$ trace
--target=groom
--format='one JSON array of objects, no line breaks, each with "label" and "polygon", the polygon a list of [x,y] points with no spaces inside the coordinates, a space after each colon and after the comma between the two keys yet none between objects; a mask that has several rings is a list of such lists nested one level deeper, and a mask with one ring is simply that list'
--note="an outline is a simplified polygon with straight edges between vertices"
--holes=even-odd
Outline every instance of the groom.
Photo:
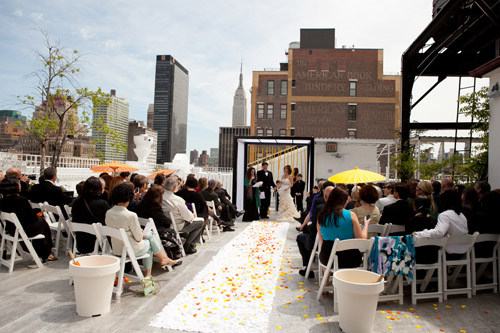
[{"label": "groom", "polygon": [[272,173],[268,169],[268,163],[264,161],[262,164],[262,170],[257,172],[257,180],[263,182],[261,189],[261,191],[265,194],[265,198],[261,200],[260,214],[260,218],[269,218],[267,215],[269,209],[271,196],[271,186],[274,190],[276,188],[276,184],[274,182]]}]

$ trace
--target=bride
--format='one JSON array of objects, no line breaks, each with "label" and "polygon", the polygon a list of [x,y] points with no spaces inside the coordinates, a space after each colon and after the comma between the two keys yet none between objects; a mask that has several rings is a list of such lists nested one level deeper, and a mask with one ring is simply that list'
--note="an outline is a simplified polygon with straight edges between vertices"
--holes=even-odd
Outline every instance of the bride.
[{"label": "bride", "polygon": [[284,173],[281,180],[281,183],[278,188],[279,194],[279,201],[277,221],[284,222],[295,222],[294,218],[299,218],[301,214],[297,211],[290,193],[290,190],[293,184],[293,182],[291,174],[292,170],[290,165],[286,165],[284,168]]}]

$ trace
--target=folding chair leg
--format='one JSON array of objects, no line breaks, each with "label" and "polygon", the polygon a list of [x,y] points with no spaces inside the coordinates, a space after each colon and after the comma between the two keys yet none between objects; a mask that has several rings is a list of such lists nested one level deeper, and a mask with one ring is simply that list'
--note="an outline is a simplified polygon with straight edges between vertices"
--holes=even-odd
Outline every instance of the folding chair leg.
[{"label": "folding chair leg", "polygon": [[455,284],[456,280],[462,269],[464,265],[456,265],[454,269],[452,275],[449,279],[450,281],[449,285],[452,286]]},{"label": "folding chair leg", "polygon": [[313,262],[315,258],[317,247],[318,249],[318,243],[319,241],[317,236],[316,238],[313,247],[306,270],[305,277],[308,278],[310,273]]},{"label": "folding chair leg", "polygon": [[425,292],[426,289],[436,269],[434,268],[435,269],[431,269],[427,270],[424,280],[421,285],[420,290],[421,293]]}]

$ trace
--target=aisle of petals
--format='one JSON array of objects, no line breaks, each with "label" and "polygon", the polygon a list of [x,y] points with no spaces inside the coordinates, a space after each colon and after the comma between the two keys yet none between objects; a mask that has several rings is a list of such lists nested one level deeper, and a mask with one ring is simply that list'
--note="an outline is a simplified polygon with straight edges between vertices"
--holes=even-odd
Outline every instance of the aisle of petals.
[{"label": "aisle of petals", "polygon": [[225,246],[218,253],[206,266],[153,320],[149,325],[156,327],[189,331],[210,332],[238,329],[242,331],[261,332],[266,332],[272,307],[279,271],[282,263],[283,249],[286,242],[286,236],[289,224],[272,222],[253,222],[241,233]]}]

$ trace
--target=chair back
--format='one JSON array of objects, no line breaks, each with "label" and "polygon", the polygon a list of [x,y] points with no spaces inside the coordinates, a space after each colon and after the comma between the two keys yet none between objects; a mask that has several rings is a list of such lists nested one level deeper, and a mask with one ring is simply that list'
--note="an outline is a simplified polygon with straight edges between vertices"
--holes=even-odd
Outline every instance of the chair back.
[{"label": "chair back", "polygon": [[172,212],[169,212],[169,215],[171,219],[172,223],[171,224],[173,229],[177,234],[178,232],[176,221],[174,217]]},{"label": "chair back", "polygon": [[66,213],[69,218],[73,217],[72,216],[72,209],[69,205],[65,204],[64,207]]},{"label": "chair back", "polygon": [[500,241],[500,234],[480,234],[476,237],[475,241],[476,245],[477,243],[486,242],[495,242],[497,243],[496,247]]},{"label": "chair back", "polygon": [[480,233],[476,232],[472,235],[467,235],[469,234],[461,235],[449,236],[448,240],[446,245],[461,244],[468,245],[468,247],[467,251],[469,251],[472,247],[475,241],[479,234]]},{"label": "chair back", "polygon": [[386,237],[388,234],[390,224],[383,224],[385,225],[377,224],[370,224],[368,227],[368,233],[377,233],[382,237]]},{"label": "chair back", "polygon": [[334,271],[339,269],[338,265],[338,261],[337,252],[348,250],[359,250],[363,255],[363,259],[362,266],[365,271],[368,267],[368,257],[374,242],[374,238],[373,237],[369,239],[354,239],[342,240],[336,239],[332,249],[331,256],[335,256],[333,264],[334,264]]},{"label": "chair back", "polygon": [[74,240],[73,245],[73,252],[76,256],[77,252],[77,249],[76,232],[81,232],[89,234],[96,236],[96,240],[94,246],[94,250],[91,254],[96,254],[98,253],[99,243],[96,234],[95,226],[92,224],[74,222],[70,219],[66,221],[66,223],[71,234]]},{"label": "chair back", "polygon": [[406,230],[404,225],[401,225],[389,223],[389,227],[387,232],[388,236],[389,234],[405,232],[405,230]]},{"label": "chair back", "polygon": [[39,203],[37,203],[29,201],[30,204],[33,210],[37,209],[41,210],[41,204]]}]

